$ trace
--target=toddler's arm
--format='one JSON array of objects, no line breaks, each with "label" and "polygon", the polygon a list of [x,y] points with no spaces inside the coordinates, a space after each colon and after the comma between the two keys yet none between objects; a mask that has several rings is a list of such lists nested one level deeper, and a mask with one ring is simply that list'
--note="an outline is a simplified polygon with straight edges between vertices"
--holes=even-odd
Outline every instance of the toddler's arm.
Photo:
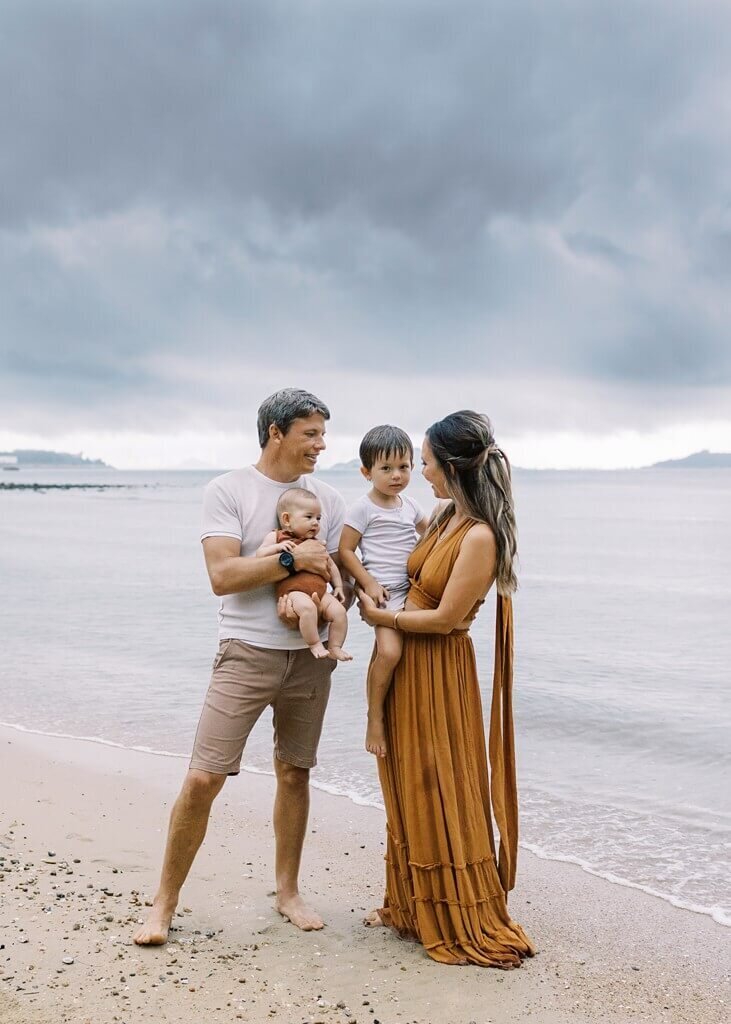
[{"label": "toddler's arm", "polygon": [[291,552],[295,549],[296,545],[291,541],[276,542],[277,531],[272,531],[266,535],[261,545],[257,550],[255,554],[256,557],[264,557],[282,552],[286,550]]},{"label": "toddler's arm", "polygon": [[386,589],[379,584],[367,571],[355,552],[360,542],[362,535],[351,526],[345,525],[342,530],[339,547],[339,556],[344,569],[354,578],[358,587],[370,596],[379,607],[385,606],[388,595]]},{"label": "toddler's arm", "polygon": [[338,567],[332,558],[328,555],[328,568],[330,575],[330,580],[333,590],[333,594],[341,604],[345,604],[345,596],[342,577]]}]

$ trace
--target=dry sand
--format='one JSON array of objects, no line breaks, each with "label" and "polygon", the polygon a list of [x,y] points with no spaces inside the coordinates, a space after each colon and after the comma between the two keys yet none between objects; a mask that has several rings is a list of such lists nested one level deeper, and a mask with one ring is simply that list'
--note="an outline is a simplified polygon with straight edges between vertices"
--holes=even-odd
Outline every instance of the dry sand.
[{"label": "dry sand", "polygon": [[0,736],[0,1020],[4,1024],[132,1024],[155,1021],[179,1024],[229,1021],[343,1024],[483,1024],[659,1021],[715,1024],[729,1020],[731,929],[638,892],[597,879],[572,866],[522,855],[511,911],[534,939],[540,953],[515,972],[438,966],[417,946],[383,929],[369,930],[360,925],[364,912],[380,903],[382,881],[383,813],[315,790],[303,870],[304,890],[328,921],[323,932],[302,934],[281,919],[271,907],[273,778],[246,773],[228,782],[216,805],[210,831],[187,884],[168,946],[141,950],[129,938],[156,886],[167,815],[186,767],[183,761],[74,740],[53,739],[2,728]]}]

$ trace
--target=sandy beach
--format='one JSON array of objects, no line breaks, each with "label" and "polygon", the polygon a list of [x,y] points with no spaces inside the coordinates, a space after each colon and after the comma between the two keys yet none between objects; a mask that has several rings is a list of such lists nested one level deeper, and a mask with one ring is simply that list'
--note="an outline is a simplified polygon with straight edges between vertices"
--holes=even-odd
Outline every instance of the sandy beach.
[{"label": "sandy beach", "polygon": [[589,875],[572,865],[543,861],[523,851],[511,911],[532,936],[540,953],[516,972],[444,967],[431,962],[417,945],[360,924],[365,911],[379,904],[382,886],[383,814],[315,789],[302,875],[307,894],[328,921],[322,933],[301,934],[272,910],[271,777],[246,773],[229,781],[217,805],[207,839],[184,892],[170,943],[159,949],[141,949],[130,943],[134,925],[145,913],[156,884],[168,811],[185,768],[185,761],[75,740],[57,739],[4,728],[0,730],[0,1019],[6,1024],[263,1021],[404,1024],[503,1024],[531,1019],[542,1024],[605,1021],[719,1022],[728,1020],[731,931],[704,917]]}]

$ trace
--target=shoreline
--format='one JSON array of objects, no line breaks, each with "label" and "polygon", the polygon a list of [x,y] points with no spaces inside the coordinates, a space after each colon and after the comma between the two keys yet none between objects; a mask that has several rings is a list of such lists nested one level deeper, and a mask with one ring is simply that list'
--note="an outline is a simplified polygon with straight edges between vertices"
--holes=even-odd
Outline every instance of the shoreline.
[{"label": "shoreline", "polygon": [[209,833],[181,897],[174,934],[167,946],[143,950],[131,944],[131,933],[156,887],[168,812],[186,768],[177,756],[163,757],[127,748],[0,727],[0,891],[3,897],[0,924],[0,1017],[7,1024],[135,1024],[139,1022],[258,1021],[406,1024],[510,1024],[532,1018],[541,1024],[588,1024],[605,1020],[718,1024],[727,1019],[731,988],[721,965],[731,962],[731,932],[706,916],[676,908],[662,900],[598,878],[571,864],[541,859],[522,850],[510,911],[535,941],[539,954],[514,972],[446,967],[431,962],[417,944],[404,941],[385,929],[367,930],[359,923],[364,913],[380,903],[383,874],[383,813],[315,788],[302,872],[303,889],[329,922],[323,932],[303,934],[284,922],[272,909],[273,842],[271,832],[272,777],[250,771],[228,782],[216,804]]},{"label": "shoreline", "polygon": [[[722,927],[731,929],[731,921],[721,908],[691,905],[668,894],[654,890],[649,887],[614,874],[596,869],[578,856],[556,856],[533,844],[520,841],[519,848],[523,854],[541,860],[558,864],[576,866],[589,875],[620,887],[637,891],[653,898],[658,899],[677,909],[709,918]],[[22,725],[0,721],[0,737],[5,730],[56,740],[94,744],[122,751],[126,751],[175,760],[184,763],[188,761],[188,755],[141,746],[128,746],[119,742],[94,736],[82,736],[31,729]],[[383,805],[361,797],[356,792],[340,790],[332,784],[320,782],[316,778],[311,781],[311,788],[338,798],[344,798],[357,807],[369,807],[383,812]],[[241,769],[242,774],[274,778],[273,772],[242,764]]]}]

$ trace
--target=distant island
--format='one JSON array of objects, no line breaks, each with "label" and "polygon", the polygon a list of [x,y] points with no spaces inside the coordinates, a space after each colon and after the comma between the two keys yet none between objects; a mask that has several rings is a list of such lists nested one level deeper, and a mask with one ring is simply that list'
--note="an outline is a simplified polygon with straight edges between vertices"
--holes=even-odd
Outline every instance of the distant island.
[{"label": "distant island", "polygon": [[74,454],[54,451],[17,449],[11,452],[0,452],[0,467],[5,468],[43,467],[59,466],[63,467],[72,466],[77,467],[112,468],[100,459],[89,459],[84,457],[82,453]]},{"label": "distant island", "polygon": [[[325,472],[358,471],[361,466],[360,458],[355,458],[345,462],[339,462],[333,465],[326,470],[322,470]],[[421,448],[414,448],[414,468],[420,467],[421,453]]]},{"label": "distant island", "polygon": [[684,458],[662,461],[645,468],[653,469],[660,468],[703,468],[731,468],[731,453],[714,453],[707,450],[703,450],[692,454]]}]

